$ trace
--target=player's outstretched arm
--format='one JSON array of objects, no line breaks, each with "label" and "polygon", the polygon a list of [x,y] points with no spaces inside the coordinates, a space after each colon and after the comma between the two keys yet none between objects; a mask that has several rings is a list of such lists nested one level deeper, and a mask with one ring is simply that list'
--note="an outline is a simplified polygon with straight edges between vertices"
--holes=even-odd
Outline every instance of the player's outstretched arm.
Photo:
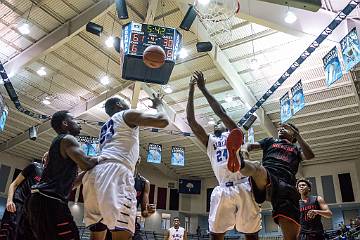
[{"label": "player's outstretched arm", "polygon": [[194,93],[196,81],[195,79],[191,78],[189,85],[189,94],[186,111],[187,115],[187,120],[191,129],[197,138],[202,142],[205,147],[207,147],[208,141],[208,136],[206,132],[202,126],[196,121],[194,111]]},{"label": "player's outstretched arm", "polygon": [[231,131],[231,130],[236,128],[238,127],[236,123],[227,115],[225,110],[217,100],[210,93],[207,89],[205,85],[205,79],[203,73],[200,71],[195,71],[193,77],[196,79],[197,85],[199,89],[203,94],[207,100],[210,106],[214,112],[222,121],[227,129]]},{"label": "player's outstretched arm", "polygon": [[155,212],[155,208],[154,205],[150,205],[149,202],[150,184],[150,183],[147,179],[145,182],[145,185],[143,193],[143,198],[141,204],[141,214],[144,218],[148,217]]},{"label": "player's outstretched arm", "polygon": [[321,196],[318,196],[317,199],[320,206],[320,209],[322,210],[316,210],[316,214],[320,215],[326,218],[331,218],[332,216],[332,212],[329,208],[329,207],[325,201]]},{"label": "player's outstretched arm", "polygon": [[6,206],[7,211],[12,212],[12,213],[16,212],[16,207],[14,202],[13,201],[13,197],[17,187],[22,183],[25,179],[24,175],[21,172],[11,184],[10,184],[8,192],[8,196]]},{"label": "player's outstretched arm", "polygon": [[98,158],[96,157],[90,157],[85,154],[82,150],[76,138],[70,135],[68,135],[61,141],[60,150],[63,157],[68,157],[72,160],[79,166],[81,170],[86,171],[94,167],[98,162]]},{"label": "player's outstretched arm", "polygon": [[312,150],[308,143],[303,139],[299,132],[290,125],[289,124],[285,124],[282,126],[288,130],[289,130],[293,131],[294,135],[294,136],[299,144],[301,148],[302,152],[301,151],[301,156],[302,160],[309,160],[314,158],[315,156],[315,155]]},{"label": "player's outstretched arm", "polygon": [[124,119],[127,124],[131,127],[141,126],[150,127],[164,128],[169,125],[169,119],[163,107],[162,102],[162,97],[158,96],[155,96],[155,94],[153,94],[153,98],[149,100],[151,100],[153,104],[152,108],[157,109],[158,113],[156,114],[151,114],[145,113],[141,111],[135,110],[131,110],[127,111],[124,115]]}]

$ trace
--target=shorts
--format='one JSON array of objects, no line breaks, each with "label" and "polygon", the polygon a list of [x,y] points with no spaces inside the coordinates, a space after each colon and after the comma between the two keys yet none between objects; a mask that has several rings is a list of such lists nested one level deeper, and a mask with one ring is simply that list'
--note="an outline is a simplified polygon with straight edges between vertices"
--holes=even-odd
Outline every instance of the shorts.
[{"label": "shorts", "polygon": [[244,233],[255,233],[261,230],[261,217],[259,205],[255,202],[248,178],[244,178],[241,183],[236,184],[233,186],[219,186],[215,187],[211,195],[209,218],[209,230],[213,233],[223,233],[236,227],[237,231]]},{"label": "shorts", "polygon": [[34,235],[37,240],[80,240],[79,233],[78,229],[74,221],[68,206],[66,202],[60,200],[54,199],[37,192],[38,193],[32,193],[29,199],[26,207],[27,211],[27,220],[32,231]]},{"label": "shorts", "polygon": [[26,232],[25,226],[27,225],[26,223],[25,214],[24,203],[15,202],[14,203],[16,207],[16,212],[14,213],[8,212],[10,211],[5,210],[1,223],[0,232],[0,240],[14,240],[18,239],[27,240],[32,240],[36,239],[33,236],[31,230],[30,232]]},{"label": "shorts", "polygon": [[274,220],[274,222],[278,224],[279,217],[283,217],[292,221],[298,225],[300,225],[300,214],[299,205],[300,195],[296,189],[296,187],[287,183],[273,174],[271,174],[267,169],[268,179],[268,183],[264,191],[259,190],[256,185],[254,180],[250,176],[252,188],[254,193],[255,199],[257,203],[261,204],[266,200],[271,202],[273,209],[272,215]]},{"label": "shorts", "polygon": [[134,187],[134,183],[133,172],[120,163],[107,161],[99,164],[85,174],[83,181],[84,211],[84,220],[86,226],[90,226],[100,222],[105,225],[111,230],[125,230],[134,233],[135,229],[135,221],[137,209],[136,206],[136,191]]},{"label": "shorts", "polygon": [[299,236],[299,240],[325,240],[325,237],[323,232],[321,233],[306,233],[300,232]]}]

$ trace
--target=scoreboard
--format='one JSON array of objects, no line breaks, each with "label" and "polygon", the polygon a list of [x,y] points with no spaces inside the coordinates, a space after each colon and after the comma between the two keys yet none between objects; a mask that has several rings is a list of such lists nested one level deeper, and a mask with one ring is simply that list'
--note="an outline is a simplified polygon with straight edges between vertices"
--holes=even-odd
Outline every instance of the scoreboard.
[{"label": "scoreboard", "polygon": [[[120,51],[122,63],[122,78],[129,80],[137,80],[147,82],[162,84],[166,84],[170,77],[173,68],[175,64],[178,52],[181,46],[182,35],[174,28],[131,22],[123,26],[122,30],[121,47]],[[166,55],[165,64],[161,67],[157,69],[151,69],[144,64],[142,59],[144,50],[151,45],[157,45],[164,49]]]}]

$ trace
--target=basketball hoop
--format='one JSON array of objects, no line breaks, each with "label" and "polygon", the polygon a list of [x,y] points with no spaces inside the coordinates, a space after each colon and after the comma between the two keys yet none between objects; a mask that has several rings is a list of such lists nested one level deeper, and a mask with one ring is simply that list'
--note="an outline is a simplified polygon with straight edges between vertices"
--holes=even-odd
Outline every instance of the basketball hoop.
[{"label": "basketball hoop", "polygon": [[197,13],[200,20],[204,25],[211,37],[220,45],[224,44],[226,40],[228,40],[231,33],[232,25],[235,14],[239,12],[240,8],[240,4],[239,0],[194,0],[194,8]]}]

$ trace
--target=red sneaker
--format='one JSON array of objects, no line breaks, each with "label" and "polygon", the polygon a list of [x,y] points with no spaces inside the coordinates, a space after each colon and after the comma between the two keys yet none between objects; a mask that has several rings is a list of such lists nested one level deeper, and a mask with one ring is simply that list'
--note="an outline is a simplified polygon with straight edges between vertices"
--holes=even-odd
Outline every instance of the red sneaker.
[{"label": "red sneaker", "polygon": [[237,157],[237,152],[241,147],[243,143],[243,132],[238,128],[236,128],[231,131],[227,139],[226,145],[229,154],[227,166],[230,172],[236,172],[240,170],[240,163]]}]

